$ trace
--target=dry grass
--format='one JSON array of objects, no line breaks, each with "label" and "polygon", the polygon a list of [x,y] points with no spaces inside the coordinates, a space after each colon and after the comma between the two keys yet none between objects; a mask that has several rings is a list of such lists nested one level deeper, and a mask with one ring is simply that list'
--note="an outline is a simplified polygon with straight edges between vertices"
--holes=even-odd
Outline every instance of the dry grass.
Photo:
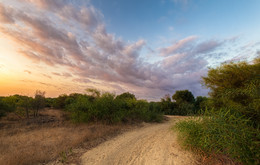
[{"label": "dry grass", "polygon": [[[95,144],[97,144],[96,139],[116,134],[121,131],[125,127],[121,125],[113,126],[100,124],[84,125],[74,125],[67,122],[61,120],[61,117],[57,110],[55,112],[56,116],[54,115],[52,118],[51,122],[44,122],[44,123],[32,121],[28,122],[28,121],[13,122],[6,124],[0,128],[0,164],[10,165],[15,164],[31,164],[46,163],[52,160],[55,160],[58,156],[62,157],[62,153],[66,152],[71,149],[79,146],[83,144],[86,145],[92,145],[91,141],[95,141]],[[53,113],[47,112],[51,114],[45,115],[45,118],[49,116]],[[89,149],[90,147],[84,147]],[[42,121],[42,118],[39,119]]]}]

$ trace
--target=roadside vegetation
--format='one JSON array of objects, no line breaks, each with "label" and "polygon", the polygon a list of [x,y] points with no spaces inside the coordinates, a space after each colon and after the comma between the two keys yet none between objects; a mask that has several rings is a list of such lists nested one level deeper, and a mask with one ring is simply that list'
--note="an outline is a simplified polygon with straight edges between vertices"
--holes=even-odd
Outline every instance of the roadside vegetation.
[{"label": "roadside vegetation", "polygon": [[76,93],[68,95],[61,95],[56,98],[45,98],[45,93],[41,91],[36,91],[34,99],[30,97],[17,95],[6,97],[0,97],[0,117],[6,116],[9,113],[15,114],[18,118],[22,119],[29,118],[38,118],[40,109],[49,108],[60,109],[68,113],[71,120],[76,123],[80,123],[101,122],[107,124],[138,122],[144,121],[147,122],[161,122],[163,118],[162,113],[160,110],[153,106],[146,100],[137,100],[135,96],[129,92],[116,96],[115,94],[106,92],[101,94],[101,92],[95,89],[87,89],[85,94]]},{"label": "roadside vegetation", "polygon": [[199,111],[199,117],[195,117],[188,120],[182,121],[177,124],[174,129],[179,130],[179,138],[181,142],[185,147],[194,151],[199,154],[204,158],[208,158],[208,160],[212,158],[227,160],[235,164],[260,164],[260,154],[259,150],[260,144],[260,65],[260,59],[258,58],[252,63],[241,62],[237,63],[227,63],[215,68],[209,69],[207,77],[203,77],[203,84],[210,89],[210,97],[205,103],[206,110]]},{"label": "roadside vegetation", "polygon": [[0,164],[10,165],[13,164],[29,164],[46,163],[57,159],[62,163],[79,163],[77,158],[80,154],[79,151],[85,151],[112,137],[126,130],[132,129],[136,127],[140,127],[142,122],[163,122],[163,114],[188,115],[193,115],[197,110],[202,108],[206,98],[202,97],[195,98],[189,90],[178,91],[172,97],[173,100],[167,95],[158,102],[149,102],[145,100],[138,100],[135,95],[128,92],[117,95],[108,92],[102,93],[95,89],[87,89],[84,94],[79,93],[65,94],[61,95],[56,98],[46,98],[43,91],[36,91],[34,97],[16,95],[4,97],[0,97]]},{"label": "roadside vegetation", "polygon": [[132,129],[136,127],[140,127],[142,122],[161,122],[163,118],[162,112],[145,100],[139,100],[132,94],[127,92],[117,96],[112,93],[102,93],[95,89],[87,89],[84,94],[76,93],[68,95],[61,95],[56,98],[46,98],[44,91],[36,91],[34,97],[16,95],[4,97],[0,97],[0,164],[10,165],[15,164],[31,164],[46,163],[57,159],[62,163],[79,163],[77,157],[81,154],[81,150],[85,151],[118,134],[126,130]]},{"label": "roadside vegetation", "polygon": [[208,99],[207,97],[199,96],[198,96],[195,98],[193,94],[188,90],[177,90],[172,96],[171,98],[169,94],[168,94],[161,98],[161,102],[158,102],[160,111],[164,114],[167,115],[171,115],[190,116],[195,115],[199,113],[201,113],[201,111],[205,111]]},{"label": "roadside vegetation", "polygon": [[[112,137],[117,135],[125,130],[133,129],[133,126],[120,124],[116,125],[108,125],[99,123],[95,124],[82,124],[76,125],[69,122],[63,117],[64,113],[58,110],[46,110],[40,112],[37,120],[15,121],[17,116],[8,116],[13,119],[10,121],[4,117],[0,123],[1,126],[0,131],[0,165],[13,165],[17,164],[22,165],[26,165],[43,164],[52,161],[58,163],[70,163],[79,164],[78,156],[82,150],[85,151],[95,146]],[[58,116],[61,115],[61,118]]]}]

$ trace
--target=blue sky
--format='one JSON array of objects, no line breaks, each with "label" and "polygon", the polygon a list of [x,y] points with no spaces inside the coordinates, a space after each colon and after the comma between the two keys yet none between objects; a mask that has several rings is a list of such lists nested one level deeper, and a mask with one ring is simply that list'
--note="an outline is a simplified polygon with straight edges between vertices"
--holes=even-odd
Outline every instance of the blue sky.
[{"label": "blue sky", "polygon": [[92,1],[94,6],[101,10],[104,16],[107,27],[110,32],[115,33],[127,40],[136,40],[140,38],[144,38],[152,41],[159,36],[165,37],[170,39],[174,38],[178,39],[195,34],[206,38],[215,37],[227,37],[239,35],[248,35],[251,37],[259,38],[259,31],[260,21],[258,21],[260,14],[259,7],[260,5],[260,1],[256,0],[219,0],[215,1],[209,0],[199,0],[195,1],[187,0],[142,0],[144,1],[136,0],[112,0],[108,1],[104,0],[97,0]]},{"label": "blue sky", "polygon": [[21,94],[31,95],[37,89],[45,90],[47,96],[55,97],[64,93],[84,92],[85,88],[97,88],[103,91],[113,92],[117,94],[128,91],[135,94],[139,98],[151,100],[158,100],[166,94],[172,94],[177,90],[189,89],[195,96],[207,94],[209,90],[201,85],[201,77],[207,75],[208,67],[215,67],[224,62],[245,60],[249,61],[260,55],[260,20],[259,0],[153,0],[54,0],[0,0],[0,95]]},{"label": "blue sky", "polygon": [[[192,35],[198,36],[203,40],[211,40],[209,39],[223,40],[231,38],[240,38],[239,44],[246,44],[249,42],[258,42],[260,38],[259,28],[260,24],[259,18],[260,14],[259,5],[260,7],[260,1],[256,0],[214,0],[160,0],[123,0],[113,0],[109,1],[103,0],[91,0],[92,4],[97,8],[102,11],[106,25],[108,31],[128,41],[133,41],[141,39],[146,40],[148,49],[157,49],[168,44]],[[141,54],[149,54],[150,52],[145,51]],[[230,51],[231,59],[234,52]],[[229,59],[230,58],[225,58],[222,62]]]}]

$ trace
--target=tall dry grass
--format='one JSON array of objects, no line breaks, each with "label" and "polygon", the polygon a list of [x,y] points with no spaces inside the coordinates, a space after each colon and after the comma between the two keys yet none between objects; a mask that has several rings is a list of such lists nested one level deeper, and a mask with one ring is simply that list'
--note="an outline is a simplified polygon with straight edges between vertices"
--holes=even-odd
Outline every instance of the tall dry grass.
[{"label": "tall dry grass", "polygon": [[7,165],[15,165],[13,164],[26,165],[32,164],[45,163],[54,160],[58,157],[64,152],[70,149],[78,146],[86,141],[90,142],[98,138],[100,138],[117,133],[122,129],[123,125],[110,125],[96,124],[88,125],[84,124],[80,125],[74,125],[67,122],[58,123],[57,122],[41,124],[37,123],[24,124],[24,122],[20,123],[13,122],[13,123],[0,128],[0,164]]}]

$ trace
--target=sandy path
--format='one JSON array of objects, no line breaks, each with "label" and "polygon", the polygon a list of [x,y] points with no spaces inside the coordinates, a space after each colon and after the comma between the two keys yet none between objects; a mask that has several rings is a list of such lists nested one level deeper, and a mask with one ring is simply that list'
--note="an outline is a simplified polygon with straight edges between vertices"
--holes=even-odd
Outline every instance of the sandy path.
[{"label": "sandy path", "polygon": [[142,128],[127,132],[92,149],[85,153],[81,158],[81,163],[85,165],[127,165],[131,164],[142,165],[190,165],[195,164],[196,161],[192,154],[188,152],[181,149],[176,140],[176,134],[170,129],[174,123],[180,117],[172,117],[170,121],[160,124],[150,124]]}]

